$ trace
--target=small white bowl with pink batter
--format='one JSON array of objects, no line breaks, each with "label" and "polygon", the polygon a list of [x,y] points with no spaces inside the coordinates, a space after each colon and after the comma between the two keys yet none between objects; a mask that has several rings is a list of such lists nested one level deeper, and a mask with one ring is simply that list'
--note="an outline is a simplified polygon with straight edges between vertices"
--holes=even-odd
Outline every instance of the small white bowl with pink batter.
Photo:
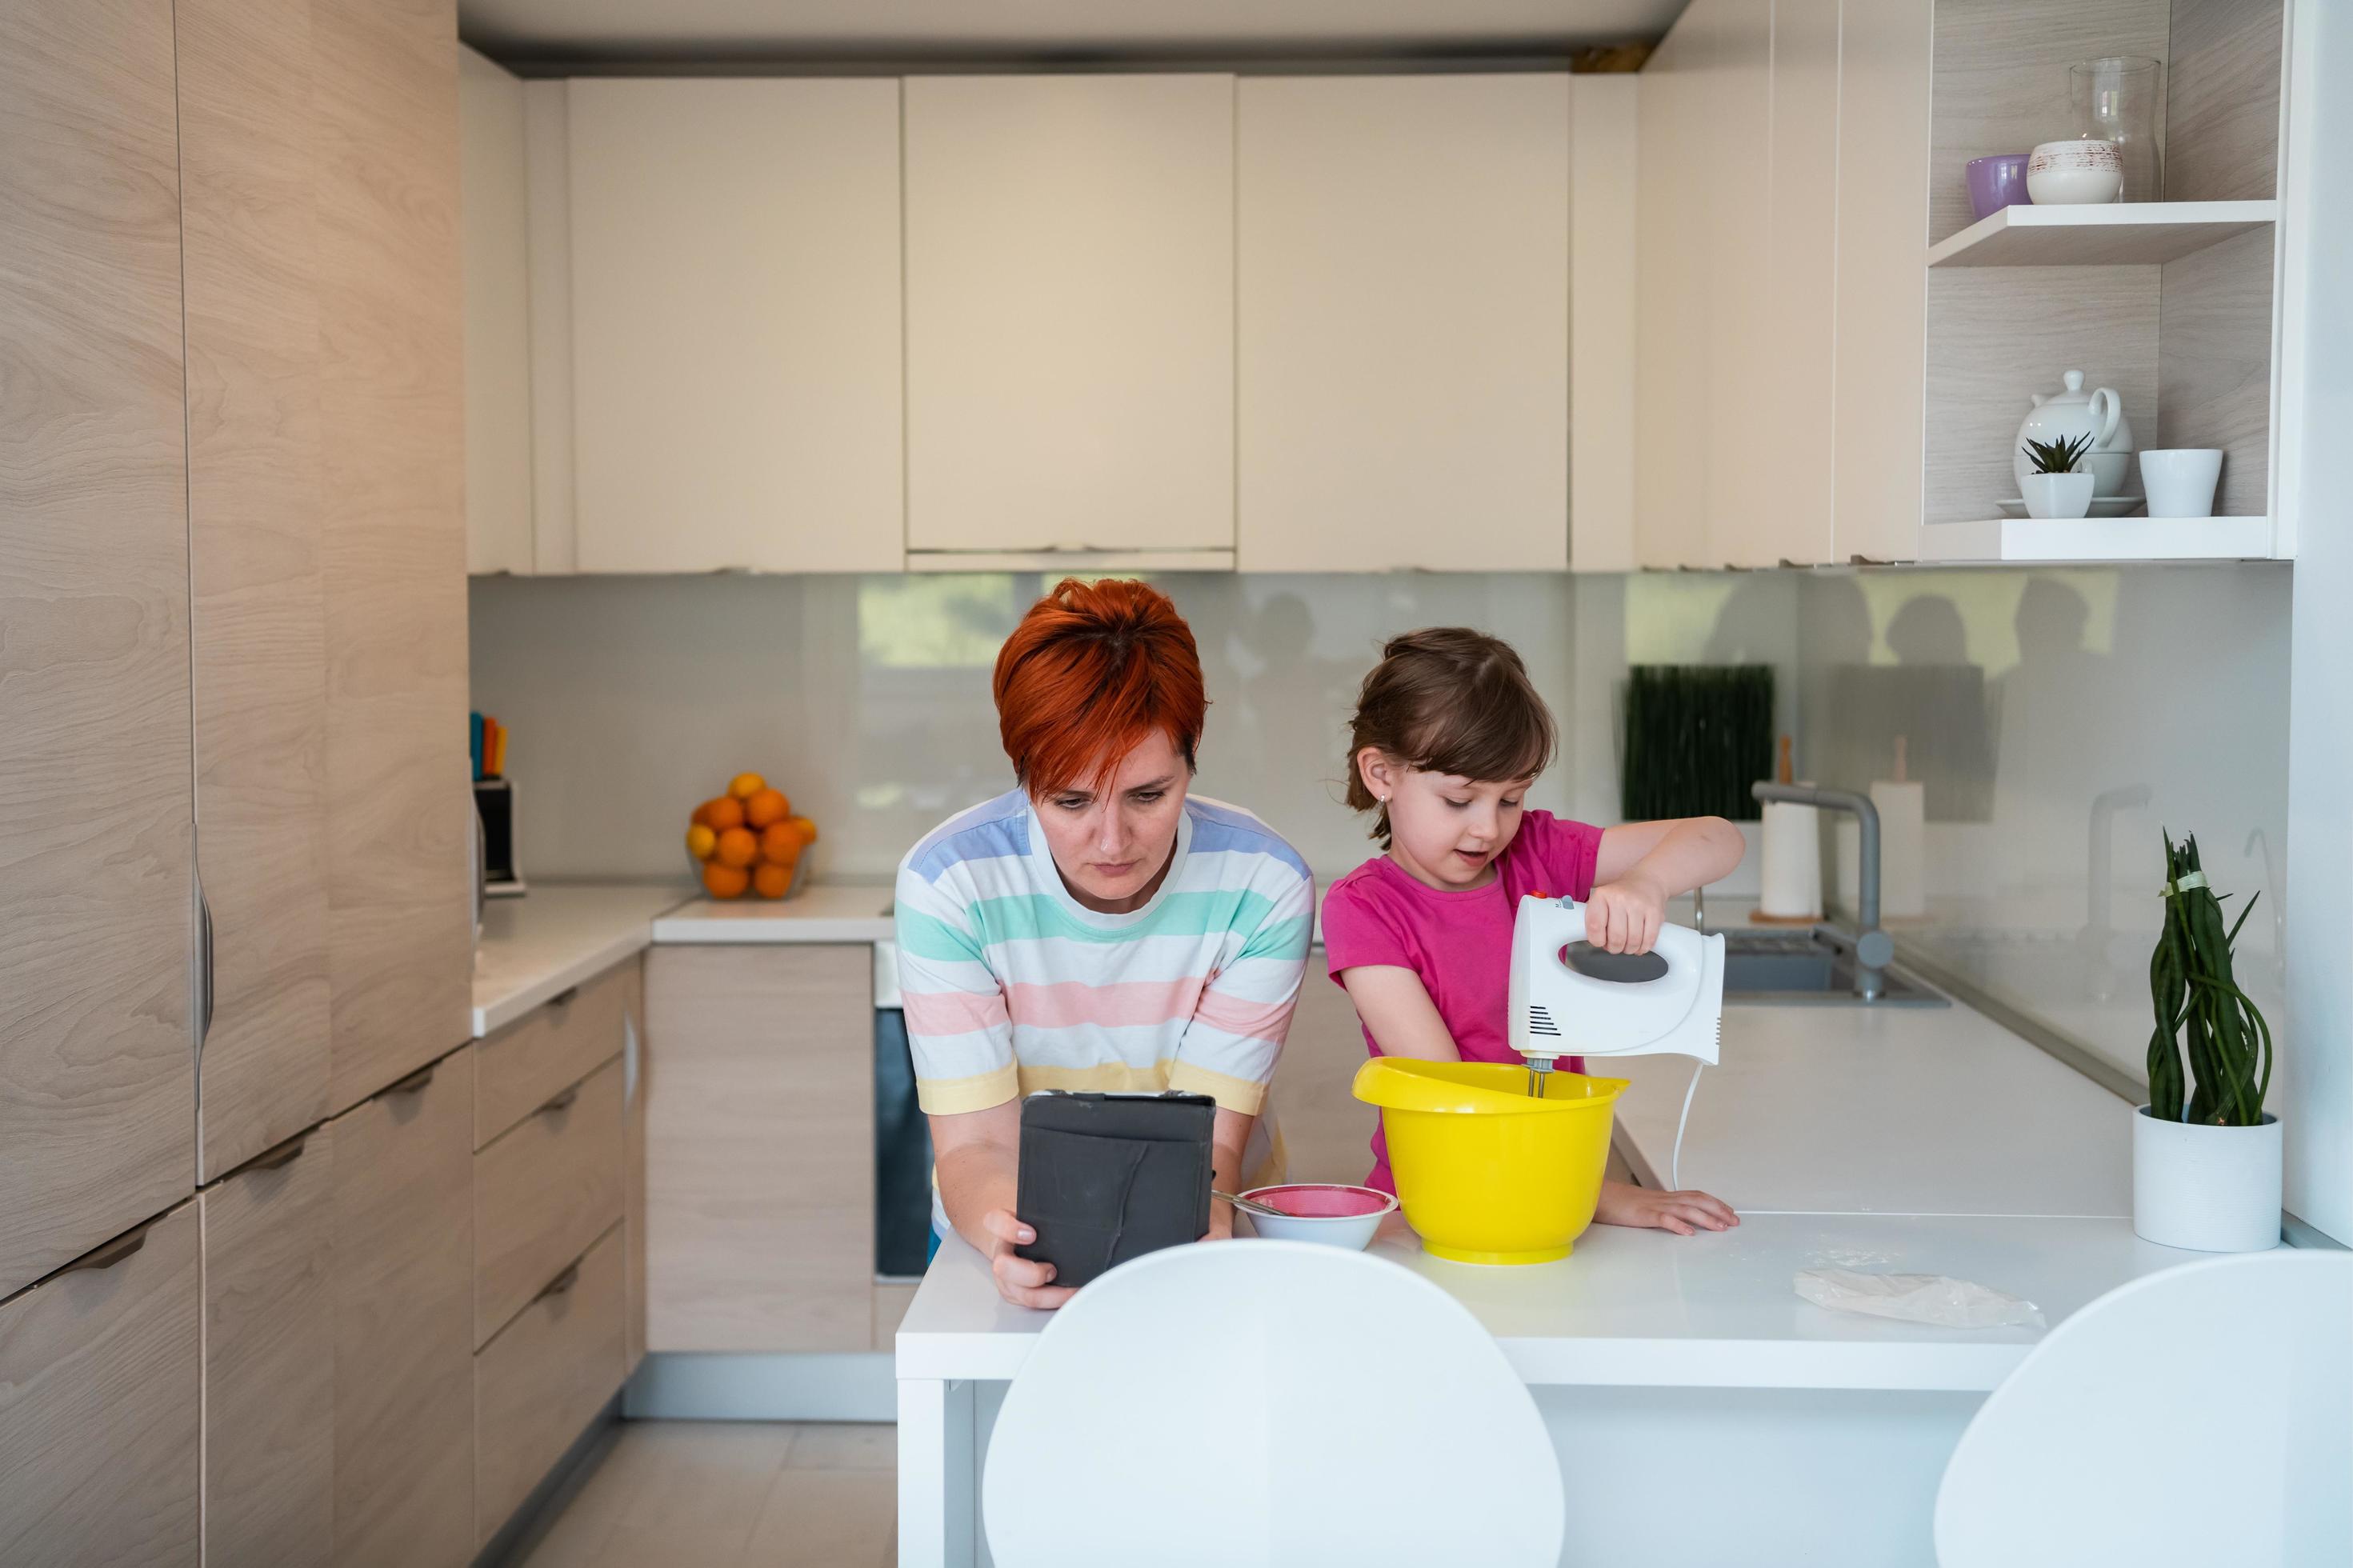
[{"label": "small white bowl with pink batter", "polygon": [[1395,1196],[1366,1186],[1332,1184],[1292,1184],[1250,1189],[1240,1195],[1280,1213],[1247,1211],[1247,1218],[1260,1237],[1314,1242],[1361,1250],[1370,1243],[1383,1220],[1398,1206]]}]

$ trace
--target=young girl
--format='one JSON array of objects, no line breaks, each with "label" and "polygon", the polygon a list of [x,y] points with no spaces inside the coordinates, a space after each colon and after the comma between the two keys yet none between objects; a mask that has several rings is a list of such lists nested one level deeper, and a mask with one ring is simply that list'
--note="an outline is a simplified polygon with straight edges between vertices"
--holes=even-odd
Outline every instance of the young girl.
[{"label": "young girl", "polygon": [[[1374,1054],[1519,1064],[1507,1038],[1507,988],[1512,931],[1519,898],[1535,890],[1587,902],[1588,940],[1614,952],[1645,952],[1654,944],[1669,899],[1727,874],[1741,861],[1745,841],[1727,821],[1711,817],[1622,825],[1604,830],[1523,807],[1524,794],[1554,756],[1554,722],[1514,649],[1501,640],[1462,628],[1428,628],[1394,638],[1363,684],[1351,733],[1347,804],[1377,814],[1371,835],[1387,851],[1334,882],[1322,907],[1330,977],[1349,994]],[[1701,1191],[1663,1192],[1605,1181],[1595,1217],[1605,1224],[1666,1228],[1681,1235],[1739,1224],[1729,1205]],[[1371,1185],[1394,1193],[1383,1134],[1376,1131]]]}]

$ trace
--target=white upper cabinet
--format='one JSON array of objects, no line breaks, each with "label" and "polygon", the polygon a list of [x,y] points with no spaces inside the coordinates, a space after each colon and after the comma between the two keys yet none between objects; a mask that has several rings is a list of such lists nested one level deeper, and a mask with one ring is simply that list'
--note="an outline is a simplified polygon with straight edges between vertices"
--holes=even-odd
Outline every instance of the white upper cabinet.
[{"label": "white upper cabinet", "polygon": [[581,79],[568,83],[572,398],[577,567],[584,572],[897,571],[903,549],[899,84],[888,79]]},{"label": "white upper cabinet", "polygon": [[1201,564],[1224,564],[1234,543],[1234,79],[1206,74],[914,78],[905,81],[907,544],[914,565],[929,552],[1201,552]]},{"label": "white upper cabinet", "polygon": [[1570,78],[1534,75],[1256,78],[1240,83],[1240,386],[1239,564],[1247,571],[1564,570],[1568,560]]},{"label": "white upper cabinet", "polygon": [[529,573],[533,569],[533,535],[531,357],[523,82],[494,63],[460,45],[461,182],[468,573]]}]

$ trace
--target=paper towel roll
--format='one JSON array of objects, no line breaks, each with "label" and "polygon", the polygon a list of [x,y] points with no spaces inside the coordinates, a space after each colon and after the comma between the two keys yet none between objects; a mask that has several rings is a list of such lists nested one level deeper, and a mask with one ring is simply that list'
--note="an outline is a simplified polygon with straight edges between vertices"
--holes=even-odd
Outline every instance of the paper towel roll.
[{"label": "paper towel roll", "polygon": [[1820,919],[1822,911],[1818,807],[1774,801],[1764,805],[1762,822],[1760,914],[1779,919]]},{"label": "paper towel roll", "polygon": [[1925,786],[1921,782],[1875,781],[1869,791],[1881,819],[1881,902],[1883,918],[1915,918],[1925,913]]}]

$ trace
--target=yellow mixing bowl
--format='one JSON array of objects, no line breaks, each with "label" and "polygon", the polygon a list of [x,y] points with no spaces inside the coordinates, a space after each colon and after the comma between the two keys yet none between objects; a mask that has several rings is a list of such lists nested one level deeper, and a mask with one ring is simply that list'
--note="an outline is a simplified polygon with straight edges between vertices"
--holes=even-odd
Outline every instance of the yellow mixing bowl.
[{"label": "yellow mixing bowl", "polygon": [[1455,1261],[1486,1264],[1529,1264],[1561,1259],[1592,1220],[1608,1156],[1616,1099],[1628,1081],[1555,1071],[1546,1077],[1542,1100],[1527,1094],[1529,1074],[1523,1066],[1382,1058],[1367,1060],[1355,1076],[1353,1094],[1382,1110],[1390,1165],[1401,1206],[1428,1253]]}]

